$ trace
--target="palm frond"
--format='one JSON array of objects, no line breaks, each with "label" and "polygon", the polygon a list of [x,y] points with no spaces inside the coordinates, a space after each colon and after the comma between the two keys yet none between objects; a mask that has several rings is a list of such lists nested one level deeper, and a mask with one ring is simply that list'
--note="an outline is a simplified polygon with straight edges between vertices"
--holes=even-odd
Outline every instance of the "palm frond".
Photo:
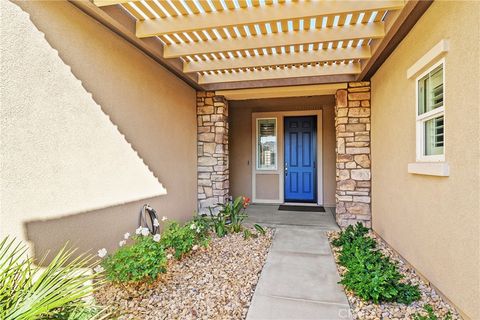
[{"label": "palm frond", "polygon": [[[13,239],[6,238],[0,242],[0,318],[7,320],[13,319],[20,320],[27,319],[48,318],[48,315],[53,315],[57,312],[65,312],[68,305],[69,310],[81,310],[89,307],[85,299],[93,293],[95,280],[95,286],[103,284],[103,280],[98,278],[91,271],[97,264],[91,255],[81,254],[74,257],[75,250],[63,247],[45,269],[35,265],[33,259],[27,256],[28,249],[26,245]],[[100,314],[94,312],[93,315]]]}]

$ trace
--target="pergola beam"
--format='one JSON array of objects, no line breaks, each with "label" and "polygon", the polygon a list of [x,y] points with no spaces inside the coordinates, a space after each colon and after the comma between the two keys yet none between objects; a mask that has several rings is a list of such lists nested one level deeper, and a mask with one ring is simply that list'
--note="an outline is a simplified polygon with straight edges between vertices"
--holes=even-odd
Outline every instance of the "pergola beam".
[{"label": "pergola beam", "polygon": [[242,68],[257,67],[261,67],[275,65],[299,64],[317,62],[338,61],[356,59],[367,59],[371,57],[370,48],[367,46],[354,48],[342,48],[313,51],[304,51],[279,54],[244,57],[216,60],[204,60],[184,63],[183,72],[188,73],[204,71]]},{"label": "pergola beam", "polygon": [[267,69],[259,71],[255,70],[251,71],[250,70],[244,71],[207,74],[199,75],[199,84],[205,84],[231,82],[244,81],[251,81],[273,79],[279,79],[316,76],[338,75],[347,74],[359,74],[361,70],[359,63],[351,63],[347,64],[337,64],[318,66],[320,65],[303,67],[288,67],[271,69]]},{"label": "pergola beam", "polygon": [[[376,1],[303,1],[278,4],[273,8],[261,7],[253,7],[230,10],[216,11],[204,14],[189,15],[137,21],[136,30],[136,35],[141,38],[161,35],[166,34],[177,33],[200,30],[261,23],[284,20],[291,20],[319,16],[336,15],[376,10],[395,10],[404,7],[404,1],[388,0],[378,0]],[[109,1],[107,0],[95,0],[98,2]]]},{"label": "pergola beam", "polygon": [[129,2],[129,0],[93,0],[93,3],[97,6],[99,7],[113,5],[125,3]]},{"label": "pergola beam", "polygon": [[164,58],[172,58],[190,55],[232,51],[285,46],[334,41],[362,39],[371,39],[382,38],[385,34],[383,21],[369,24],[349,25],[338,27],[304,31],[289,32],[247,37],[234,39],[220,40],[213,40],[194,43],[187,43],[165,46],[164,53]]}]

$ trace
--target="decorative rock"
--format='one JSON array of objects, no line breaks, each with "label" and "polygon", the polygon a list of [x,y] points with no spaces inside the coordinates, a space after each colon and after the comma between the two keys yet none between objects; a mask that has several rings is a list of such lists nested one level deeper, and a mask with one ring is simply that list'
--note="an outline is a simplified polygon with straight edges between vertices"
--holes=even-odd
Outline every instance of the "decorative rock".
[{"label": "decorative rock", "polygon": [[368,87],[360,87],[352,88],[348,88],[348,92],[368,92],[370,91],[370,87],[366,86]]},{"label": "decorative rock", "polygon": [[356,184],[354,180],[344,180],[342,181],[338,181],[337,184],[337,190],[355,190],[355,186]]},{"label": "decorative rock", "polygon": [[369,214],[370,212],[370,207],[368,204],[362,203],[351,202],[347,202],[346,205],[347,212],[354,214],[363,214],[361,215]]},{"label": "decorative rock", "polygon": [[370,92],[361,92],[357,93],[349,93],[348,96],[348,100],[370,100]]},{"label": "decorative rock", "polygon": [[214,141],[215,137],[215,134],[213,133],[201,133],[199,134],[198,135],[198,141],[206,142],[210,142]]},{"label": "decorative rock", "polygon": [[123,285],[107,284],[95,293],[95,299],[101,304],[109,307],[113,318],[121,320],[132,319],[143,319],[147,320],[162,319],[184,319],[188,320],[201,319],[223,319],[228,320],[245,319],[249,304],[266,258],[271,242],[273,232],[267,228],[267,235],[244,240],[242,233],[228,235],[222,238],[213,237],[208,248],[202,248],[192,252],[179,261],[175,260],[170,260],[167,273],[162,275],[153,284],[127,284]]},{"label": "decorative rock", "polygon": [[350,171],[348,170],[338,170],[338,176],[340,180],[346,180],[350,178]]},{"label": "decorative rock", "polygon": [[217,164],[217,160],[215,158],[211,157],[199,157],[198,160],[198,165],[205,166],[211,165],[215,165]]},{"label": "decorative rock", "polygon": [[351,175],[352,179],[357,180],[370,180],[370,170],[368,169],[354,169],[356,170],[351,170]]},{"label": "decorative rock", "polygon": [[360,154],[362,155],[355,155],[354,158],[355,162],[361,166],[361,167],[365,168],[369,168],[371,163],[368,155],[364,154]]},{"label": "decorative rock", "polygon": [[362,148],[346,148],[346,153],[353,155],[358,154],[369,154],[370,152],[370,148],[364,147]]},{"label": "decorative rock", "polygon": [[212,106],[204,106],[202,107],[198,107],[197,109],[197,113],[198,115],[211,114],[214,112],[214,107]]},{"label": "decorative rock", "polygon": [[361,87],[370,86],[370,82],[369,81],[366,81],[362,82],[350,82],[348,85],[348,87]]},{"label": "decorative rock", "polygon": [[370,108],[349,108],[348,112],[348,116],[351,117],[370,117]]},{"label": "decorative rock", "polygon": [[347,91],[345,90],[338,90],[336,94],[336,107],[339,108],[343,108],[347,107]]}]

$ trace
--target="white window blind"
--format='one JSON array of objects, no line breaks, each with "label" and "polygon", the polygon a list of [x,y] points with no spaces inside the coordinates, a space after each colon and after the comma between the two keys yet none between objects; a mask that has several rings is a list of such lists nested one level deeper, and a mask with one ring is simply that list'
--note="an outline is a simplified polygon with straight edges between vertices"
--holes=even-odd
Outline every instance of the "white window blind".
[{"label": "white window blind", "polygon": [[417,79],[417,160],[434,161],[444,161],[445,126],[444,85],[444,62],[441,61],[428,70]]}]

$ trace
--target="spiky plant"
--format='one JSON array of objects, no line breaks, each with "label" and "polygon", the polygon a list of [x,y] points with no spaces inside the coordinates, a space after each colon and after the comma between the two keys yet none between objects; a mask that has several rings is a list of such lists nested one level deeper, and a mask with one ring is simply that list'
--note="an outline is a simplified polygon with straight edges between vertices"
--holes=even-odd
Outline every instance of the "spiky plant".
[{"label": "spiky plant", "polygon": [[[94,289],[93,281],[96,276],[89,271],[97,265],[92,256],[84,254],[74,257],[75,250],[63,247],[45,269],[34,264],[34,260],[27,255],[28,247],[23,243],[7,237],[0,242],[0,319],[10,320],[37,319],[98,319],[105,313],[102,309],[91,305],[86,298],[91,295]],[[95,284],[103,283],[101,280]]]}]

